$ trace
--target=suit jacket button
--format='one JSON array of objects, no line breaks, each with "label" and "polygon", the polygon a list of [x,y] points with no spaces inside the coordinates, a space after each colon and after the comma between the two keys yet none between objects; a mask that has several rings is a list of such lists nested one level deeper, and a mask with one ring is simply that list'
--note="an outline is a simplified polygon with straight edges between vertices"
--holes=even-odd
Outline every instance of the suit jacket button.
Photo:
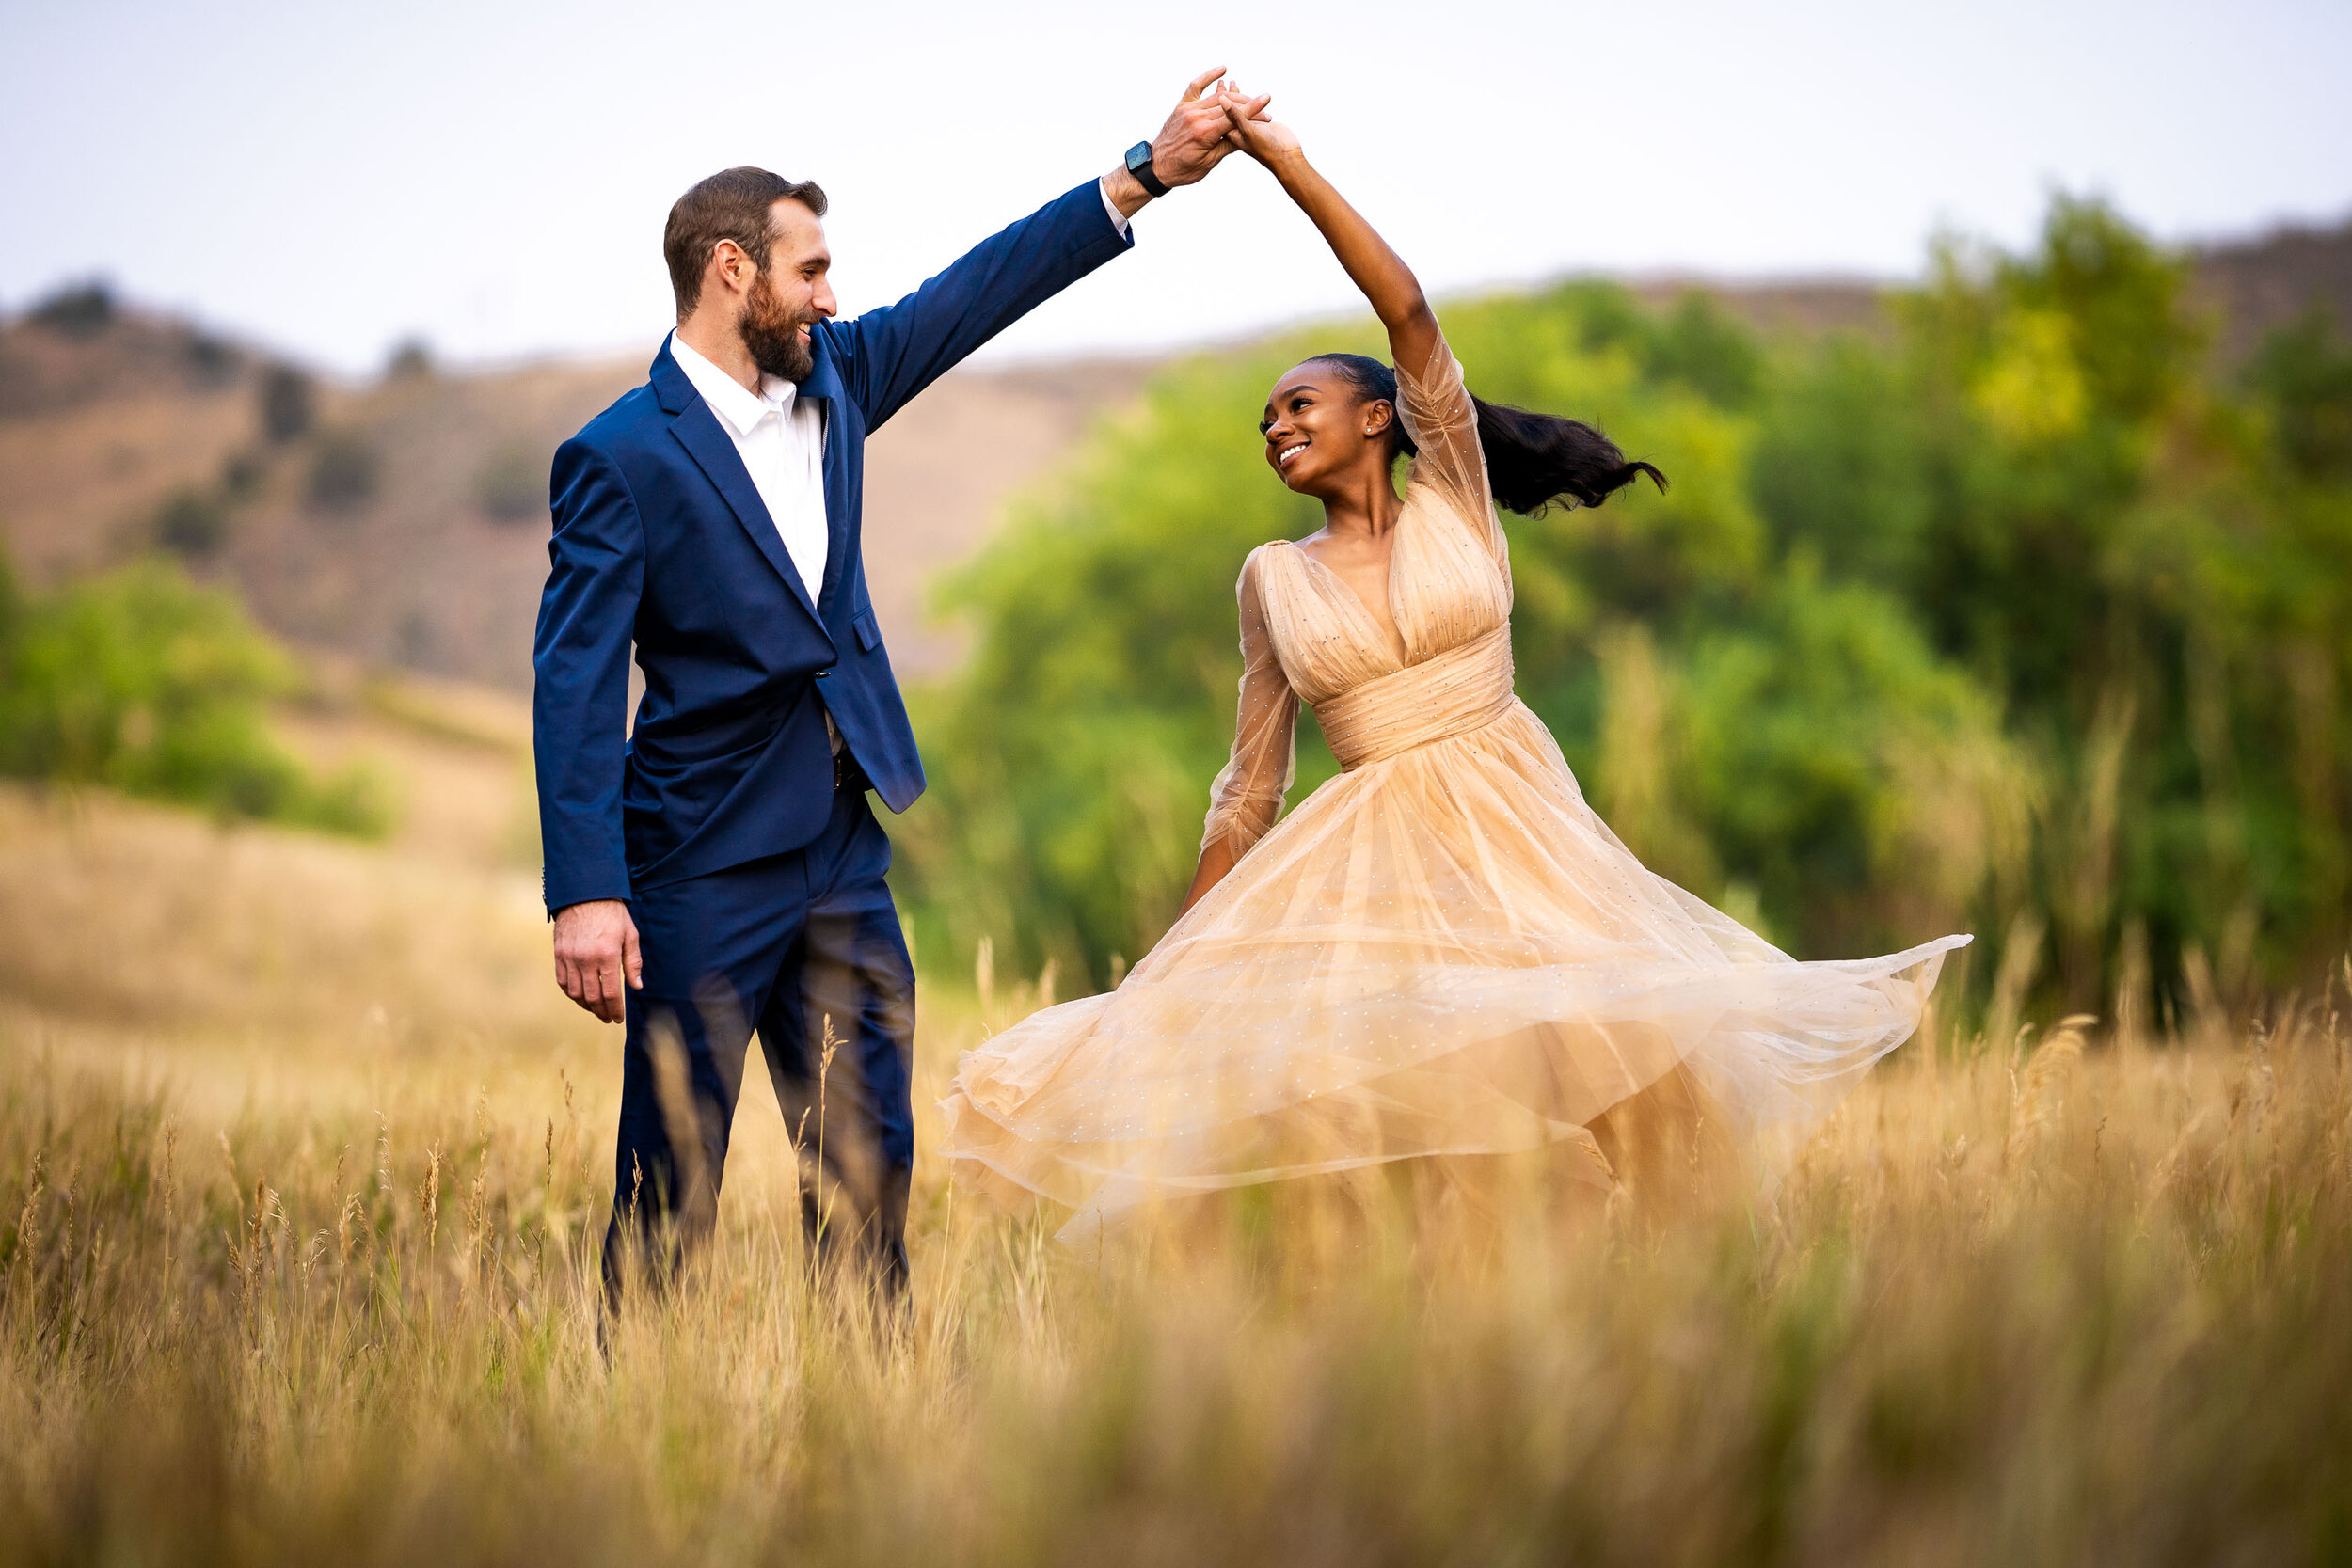
[{"label": "suit jacket button", "polygon": [[820,679],[828,677],[832,672],[832,667],[827,667],[816,671],[816,677]]}]

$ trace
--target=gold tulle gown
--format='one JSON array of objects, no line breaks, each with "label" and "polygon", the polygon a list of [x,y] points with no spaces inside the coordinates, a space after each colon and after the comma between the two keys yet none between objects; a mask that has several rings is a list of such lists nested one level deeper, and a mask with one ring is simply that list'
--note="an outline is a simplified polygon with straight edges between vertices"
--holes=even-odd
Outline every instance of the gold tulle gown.
[{"label": "gold tulle gown", "polygon": [[[1238,582],[1243,673],[1232,757],[1216,782],[1203,842],[1227,841],[1239,861],[1112,992],[1043,1009],[964,1056],[946,1100],[943,1152],[966,1182],[1008,1200],[1034,1193],[1074,1208],[1084,1227],[1156,1198],[1426,1156],[1495,1154],[1565,1143],[1563,1165],[1606,1186],[1627,1156],[1611,1125],[1646,1102],[1693,1118],[1760,1174],[1876,1060],[1913,1034],[1954,935],[1885,958],[1803,964],[1642,865],[1589,807],[1550,734],[1513,692],[1510,566],[1460,369],[1442,343],[1419,375],[1399,366],[1400,414],[1417,447],[1393,544],[1388,603],[1402,646],[1339,576],[1289,541],[1249,554]],[[1311,706],[1343,771],[1280,821],[1299,701]]]}]

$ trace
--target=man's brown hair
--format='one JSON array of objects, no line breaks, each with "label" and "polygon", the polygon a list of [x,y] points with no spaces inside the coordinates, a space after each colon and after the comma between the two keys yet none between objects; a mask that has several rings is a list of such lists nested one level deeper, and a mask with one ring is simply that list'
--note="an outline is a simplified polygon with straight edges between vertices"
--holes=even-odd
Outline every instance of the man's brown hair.
[{"label": "man's brown hair", "polygon": [[727,169],[698,182],[673,205],[664,229],[663,249],[681,322],[696,307],[709,256],[720,240],[732,240],[760,270],[766,267],[771,236],[771,205],[779,199],[796,199],[820,218],[827,212],[828,198],[814,182],[791,182],[766,169],[746,166]]}]

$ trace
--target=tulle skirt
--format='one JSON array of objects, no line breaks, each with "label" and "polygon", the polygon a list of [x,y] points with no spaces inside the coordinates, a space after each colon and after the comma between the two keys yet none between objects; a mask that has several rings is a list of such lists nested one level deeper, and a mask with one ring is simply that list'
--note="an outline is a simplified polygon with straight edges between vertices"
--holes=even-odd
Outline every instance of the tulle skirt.
[{"label": "tulle skirt", "polygon": [[1802,963],[1643,866],[1588,807],[1551,736],[1516,699],[1494,721],[1341,774],[1286,816],[1113,991],[1041,1010],[964,1056],[946,1101],[943,1153],[967,1183],[1009,1201],[1035,1194],[1073,1208],[1082,1226],[1158,1198],[1427,1156],[1501,1154],[1562,1144],[1565,1167],[1601,1186],[1613,1181],[1607,1118],[1665,1090],[1769,1179],[1777,1151],[1917,1027],[1945,954],[1971,939],[1953,935],[1881,958]]}]

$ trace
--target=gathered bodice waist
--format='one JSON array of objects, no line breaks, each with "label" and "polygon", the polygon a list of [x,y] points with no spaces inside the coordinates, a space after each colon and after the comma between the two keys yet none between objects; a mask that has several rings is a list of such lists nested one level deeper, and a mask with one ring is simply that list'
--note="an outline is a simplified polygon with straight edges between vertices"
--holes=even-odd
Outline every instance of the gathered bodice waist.
[{"label": "gathered bodice waist", "polygon": [[1316,705],[1314,710],[1330,750],[1345,770],[1483,727],[1510,707],[1514,694],[1514,672],[1508,623],[1421,663],[1370,680]]}]

